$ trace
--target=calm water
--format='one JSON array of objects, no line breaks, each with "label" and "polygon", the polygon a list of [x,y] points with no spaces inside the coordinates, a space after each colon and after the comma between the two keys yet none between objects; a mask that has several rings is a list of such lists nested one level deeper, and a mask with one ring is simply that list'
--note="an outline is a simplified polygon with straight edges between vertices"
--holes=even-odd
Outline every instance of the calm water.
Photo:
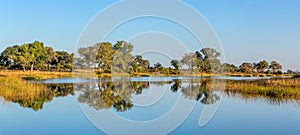
[{"label": "calm water", "polygon": [[[47,134],[51,135],[70,134],[104,134],[112,129],[114,133],[120,133],[127,134],[131,130],[140,133],[148,134],[159,133],[171,126],[175,129],[168,134],[220,134],[224,135],[255,134],[299,134],[300,114],[300,105],[298,101],[284,100],[279,98],[273,97],[244,96],[237,94],[226,93],[221,90],[211,91],[207,88],[207,84],[212,82],[207,79],[201,79],[193,77],[156,77],[152,78],[136,78],[92,79],[55,79],[43,81],[52,91],[38,100],[31,104],[24,101],[9,102],[0,97],[0,118],[1,122],[0,131],[0,135],[34,135]],[[210,121],[203,127],[199,127],[199,121],[201,114],[205,107],[217,106],[220,102],[220,106]],[[122,121],[119,122],[117,118],[134,122],[149,122],[160,121],[151,126],[144,128],[139,125],[122,125]],[[256,78],[221,78],[224,79],[258,79]],[[170,116],[172,111],[176,115]],[[167,119],[159,121],[162,117]],[[118,116],[114,118],[109,115]],[[176,126],[177,121],[180,125]],[[151,132],[147,131],[152,128]],[[183,121],[182,125],[179,121]]]}]

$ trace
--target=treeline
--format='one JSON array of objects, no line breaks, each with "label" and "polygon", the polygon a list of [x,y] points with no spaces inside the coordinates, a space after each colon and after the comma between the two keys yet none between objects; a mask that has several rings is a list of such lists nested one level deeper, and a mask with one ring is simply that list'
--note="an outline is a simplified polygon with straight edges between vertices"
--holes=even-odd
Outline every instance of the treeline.
[{"label": "treeline", "polygon": [[182,59],[176,60],[170,60],[170,67],[165,67],[160,63],[151,64],[149,60],[144,59],[141,55],[134,55],[132,54],[134,47],[132,44],[124,41],[118,41],[114,44],[107,42],[101,42],[91,46],[79,48],[78,51],[78,56],[74,57],[74,53],[70,54],[64,51],[55,51],[52,47],[46,46],[41,42],[35,41],[36,42],[21,45],[17,45],[7,48],[1,53],[0,60],[0,68],[4,69],[19,70],[34,70],[53,71],[51,70],[60,71],[72,71],[72,69],[95,69],[97,73],[101,74],[104,73],[130,73],[128,74],[141,73],[162,74],[169,75],[190,74],[209,73],[239,73],[252,74],[256,73],[260,74],[264,73],[271,74],[282,74],[282,65],[275,61],[268,62],[264,60],[254,63],[245,62],[238,66],[234,65],[235,64],[221,63],[220,59],[221,53],[213,48],[203,48],[198,51],[185,54]]},{"label": "treeline", "polygon": [[39,41],[36,41],[32,43],[28,43],[21,45],[15,45],[11,47],[8,47],[1,53],[0,58],[0,68],[3,69],[18,70],[22,70],[24,71],[30,69],[31,71],[33,70],[50,71],[54,70],[57,71],[71,71],[72,69],[72,63],[74,55],[64,51],[55,51],[52,47],[46,46],[43,45],[45,44]]},{"label": "treeline", "polygon": [[213,48],[203,48],[198,51],[185,54],[180,60],[170,60],[170,67],[165,67],[160,63],[151,64],[149,60],[144,59],[141,55],[133,55],[132,52],[134,48],[133,45],[124,41],[119,41],[114,44],[108,42],[104,42],[96,43],[95,45],[81,48],[78,51],[79,57],[75,58],[76,64],[73,66],[77,69],[81,69],[92,68],[96,69],[98,73],[110,73],[114,72],[119,73],[132,73],[130,74],[139,73],[156,73],[169,75],[174,74],[176,75],[184,73],[190,73],[194,74],[203,73],[242,73],[251,74],[255,73],[278,74],[282,74],[282,65],[275,61],[271,61],[269,64],[265,59],[257,63],[252,63],[244,62],[239,66],[233,65],[235,64],[221,63],[220,59],[221,53]]}]

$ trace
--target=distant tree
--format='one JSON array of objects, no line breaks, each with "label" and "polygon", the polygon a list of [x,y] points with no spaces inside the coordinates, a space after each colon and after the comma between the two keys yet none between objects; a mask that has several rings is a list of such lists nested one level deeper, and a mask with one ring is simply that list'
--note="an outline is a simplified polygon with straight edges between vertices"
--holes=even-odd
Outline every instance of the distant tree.
[{"label": "distant tree", "polygon": [[278,73],[280,71],[281,73],[282,68],[281,64],[280,64],[276,61],[272,61],[270,64],[269,69],[271,69],[273,73]]},{"label": "distant tree", "polygon": [[252,64],[251,63],[243,62],[245,63],[241,63],[243,64],[239,66],[239,71],[243,73],[252,73]]},{"label": "distant tree", "polygon": [[96,60],[99,49],[99,45],[98,43],[92,46],[84,47],[78,49],[78,53],[82,60],[83,63],[84,61],[83,65],[84,63],[85,67],[89,68],[93,68],[97,65],[94,65],[98,62]]},{"label": "distant tree", "polygon": [[188,53],[184,55],[181,61],[185,66],[186,64],[191,71],[196,64],[196,62],[195,62],[197,58],[195,54],[193,53]]},{"label": "distant tree", "polygon": [[34,60],[34,56],[31,52],[29,48],[30,48],[29,44],[24,44],[21,46],[20,47],[16,53],[10,56],[15,62],[16,63],[17,63],[22,66],[23,71],[25,71],[27,66],[31,65],[31,71],[33,70]]},{"label": "distant tree", "polygon": [[218,53],[216,49],[212,48],[204,48],[200,50],[204,56],[204,60],[213,59],[218,59],[219,58],[221,54],[219,52]]},{"label": "distant tree", "polygon": [[162,64],[158,62],[155,64],[154,63],[154,68],[160,69],[161,67],[162,69]]},{"label": "distant tree", "polygon": [[287,70],[287,74],[294,74],[295,72],[291,70]]},{"label": "distant tree", "polygon": [[11,47],[7,47],[1,54],[0,59],[0,65],[1,65],[6,68],[10,68],[13,64],[16,64],[16,60],[15,62],[12,56],[16,54],[18,51],[20,47],[19,45],[15,45]]},{"label": "distant tree", "polygon": [[140,55],[136,55],[134,59],[131,64],[130,64],[134,71],[135,72],[145,72],[149,69],[150,63],[150,61],[148,60],[144,60],[142,56]]},{"label": "distant tree", "polygon": [[261,61],[255,65],[253,66],[256,68],[257,72],[262,73],[264,73],[269,67],[269,63],[265,60],[263,60]]},{"label": "distant tree", "polygon": [[204,72],[210,73],[213,72],[219,72],[221,68],[221,62],[219,58],[221,55],[222,54],[215,49],[213,48],[204,48],[199,51],[203,54],[203,57],[204,55],[203,60],[204,62],[202,63],[203,67],[202,67]]},{"label": "distant tree", "polygon": [[119,41],[114,45],[113,49],[116,51],[114,57],[113,56],[113,61],[112,65],[114,69],[115,72],[119,72],[128,73],[130,69],[130,63],[132,63],[134,57],[133,57],[131,53],[132,53],[133,49],[133,45],[124,41]]},{"label": "distant tree", "polygon": [[171,60],[171,64],[176,70],[180,70],[179,69],[181,66],[181,64],[179,60]]},{"label": "distant tree", "polygon": [[232,73],[237,72],[238,68],[233,64],[226,63],[222,64],[222,66],[225,72],[226,71],[228,73]]},{"label": "distant tree", "polygon": [[66,69],[72,70],[72,64],[74,56],[73,52],[72,54],[67,53],[69,52],[61,51],[57,51],[55,52],[56,54],[57,62],[55,64],[57,69],[60,70],[61,70],[62,67],[64,71]]},{"label": "distant tree", "polygon": [[55,62],[56,64],[58,60],[56,56],[56,53],[52,47],[50,47],[46,46],[45,49],[47,53],[47,56],[45,60],[45,64],[47,64],[49,72],[51,70],[51,66],[55,64]]},{"label": "distant tree", "polygon": [[98,43],[99,45],[99,50],[97,56],[98,68],[108,73],[111,72],[111,68],[115,51],[113,48],[112,44],[108,42],[104,42],[102,43]]}]

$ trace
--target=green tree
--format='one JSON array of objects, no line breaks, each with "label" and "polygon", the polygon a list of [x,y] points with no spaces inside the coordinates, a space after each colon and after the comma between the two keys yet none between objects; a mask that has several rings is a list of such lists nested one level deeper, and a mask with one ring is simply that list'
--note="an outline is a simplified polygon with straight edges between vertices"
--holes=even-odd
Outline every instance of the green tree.
[{"label": "green tree", "polygon": [[1,54],[0,59],[0,65],[4,67],[5,68],[9,68],[15,64],[16,64],[16,62],[13,58],[12,56],[16,54],[18,51],[20,47],[19,45],[15,45],[11,47],[7,47]]},{"label": "green tree", "polygon": [[184,55],[181,61],[183,63],[181,64],[187,65],[190,70],[194,69],[193,68],[196,64],[197,57],[196,56],[194,53],[188,53]]},{"label": "green tree", "polygon": [[179,69],[181,66],[181,64],[179,60],[173,60],[172,59],[171,64],[176,70],[180,70]]},{"label": "green tree", "polygon": [[221,68],[221,62],[219,58],[221,56],[221,52],[220,54],[216,49],[212,48],[204,48],[199,51],[204,55],[202,55],[203,59],[203,62],[199,62],[201,66],[199,66],[203,69],[201,70],[208,73],[215,72],[219,72]]},{"label": "green tree", "polygon": [[239,66],[239,71],[243,73],[252,73],[252,64],[250,63],[245,62],[243,63]]},{"label": "green tree", "polygon": [[140,55],[136,55],[134,59],[131,63],[132,64],[130,64],[134,72],[146,72],[149,68],[150,64],[149,60],[144,60],[142,56]]},{"label": "green tree", "polygon": [[57,60],[55,64],[57,69],[60,70],[62,67],[64,71],[66,69],[72,70],[72,64],[74,56],[73,52],[72,54],[67,53],[69,52],[63,51],[57,51],[55,52]]},{"label": "green tree", "polygon": [[258,71],[256,72],[263,73],[264,73],[266,69],[267,70],[269,67],[269,63],[265,60],[263,60],[261,61],[255,65],[254,64],[254,68]]},{"label": "green tree", "polygon": [[53,48],[51,47],[46,46],[45,49],[47,53],[47,56],[45,60],[45,64],[47,64],[49,72],[50,70],[51,72],[51,66],[55,64],[55,62],[56,64],[58,60],[56,56],[57,56],[57,55]]},{"label": "green tree", "polygon": [[81,59],[81,60],[85,66],[83,67],[89,68],[93,68],[97,62],[97,56],[99,52],[99,46],[100,48],[99,44],[100,45],[99,43],[96,44],[92,46],[84,47],[78,49],[78,53]]},{"label": "green tree", "polygon": [[99,47],[99,50],[97,56],[98,67],[100,71],[103,71],[109,73],[111,72],[111,68],[115,51],[113,48],[112,44],[108,42],[101,42],[103,43],[98,43]]},{"label": "green tree", "polygon": [[114,48],[116,52],[115,53],[114,58],[113,56],[113,61],[112,65],[114,69],[115,72],[124,73],[129,73],[130,65],[130,63],[132,63],[134,57],[133,57],[131,53],[132,53],[133,49],[133,45],[124,41],[120,41],[116,43],[113,48]]},{"label": "green tree", "polygon": [[272,61],[270,64],[269,69],[271,69],[273,73],[277,73],[281,71],[282,69],[282,65],[280,64],[276,61]]},{"label": "green tree", "polygon": [[22,66],[23,64],[23,70],[25,70],[26,66],[30,65],[30,68],[32,72],[33,70],[35,65],[39,64],[44,63],[47,56],[47,53],[42,42],[36,41],[35,42],[28,44],[24,44],[20,47],[18,53],[17,51],[15,59],[21,63]]}]

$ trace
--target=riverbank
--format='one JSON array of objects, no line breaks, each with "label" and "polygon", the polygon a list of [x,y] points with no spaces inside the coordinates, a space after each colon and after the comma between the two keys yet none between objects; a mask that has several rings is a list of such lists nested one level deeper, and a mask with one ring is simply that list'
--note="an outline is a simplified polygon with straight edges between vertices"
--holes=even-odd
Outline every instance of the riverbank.
[{"label": "riverbank", "polygon": [[[231,94],[235,95],[237,94],[241,96],[246,98],[249,97],[263,97],[270,98],[283,99],[287,99],[300,100],[300,78],[273,78],[269,79],[248,80],[226,80],[226,82],[224,92],[231,95]],[[212,90],[218,90],[218,86],[216,85],[212,85],[210,86]]]},{"label": "riverbank", "polygon": [[26,72],[20,71],[2,70],[0,70],[0,77],[20,78],[22,79],[29,80],[43,80],[47,79],[62,78],[71,78],[72,76],[72,72],[58,72],[40,71],[24,71]]}]

